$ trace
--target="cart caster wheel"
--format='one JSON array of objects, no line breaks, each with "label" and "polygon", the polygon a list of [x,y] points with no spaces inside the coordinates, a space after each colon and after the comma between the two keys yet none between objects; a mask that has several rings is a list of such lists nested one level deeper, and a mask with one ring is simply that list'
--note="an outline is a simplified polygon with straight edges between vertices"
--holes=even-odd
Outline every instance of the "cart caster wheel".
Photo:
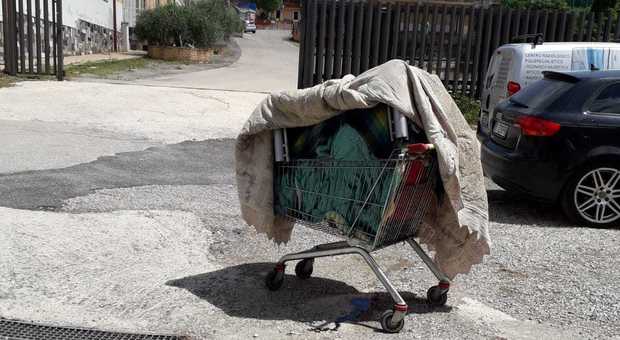
[{"label": "cart caster wheel", "polygon": [[446,304],[448,296],[447,295],[447,290],[444,289],[446,288],[442,288],[439,286],[434,286],[430,288],[429,288],[427,292],[427,299],[429,304],[433,306],[442,306]]},{"label": "cart caster wheel", "polygon": [[403,329],[404,325],[404,319],[403,319],[399,322],[396,324],[392,324],[392,319],[394,315],[394,311],[392,310],[386,310],[381,316],[380,321],[382,329],[386,332],[391,333],[397,333],[401,331]]},{"label": "cart caster wheel", "polygon": [[266,277],[266,278],[265,282],[268,289],[272,291],[275,291],[281,288],[283,284],[284,278],[284,270],[280,271],[276,269],[270,271]]},{"label": "cart caster wheel", "polygon": [[306,279],[310,278],[313,271],[313,265],[314,259],[305,259],[300,261],[296,264],[295,271],[295,272],[298,278],[302,279]]}]

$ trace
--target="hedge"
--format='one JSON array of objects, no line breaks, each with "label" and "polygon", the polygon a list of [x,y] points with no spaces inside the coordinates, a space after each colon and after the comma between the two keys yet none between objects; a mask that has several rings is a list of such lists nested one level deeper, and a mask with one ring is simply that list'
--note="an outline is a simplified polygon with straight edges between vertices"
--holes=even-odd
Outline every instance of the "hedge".
[{"label": "hedge", "polygon": [[144,40],[153,45],[165,46],[208,48],[219,41],[228,39],[231,34],[243,31],[243,23],[234,8],[228,7],[223,0],[198,0],[186,5],[177,5],[173,3],[142,12],[137,18],[136,33],[139,39]]}]

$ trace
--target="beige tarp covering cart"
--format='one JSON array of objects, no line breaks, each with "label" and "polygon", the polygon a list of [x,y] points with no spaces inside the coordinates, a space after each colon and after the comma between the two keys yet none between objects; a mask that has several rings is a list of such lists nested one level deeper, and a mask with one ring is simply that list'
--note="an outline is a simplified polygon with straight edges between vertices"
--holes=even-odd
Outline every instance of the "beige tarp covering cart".
[{"label": "beige tarp covering cart", "polygon": [[488,231],[488,206],[479,154],[479,145],[473,131],[438,78],[399,60],[392,60],[355,77],[350,75],[303,90],[273,93],[259,104],[242,129],[236,144],[236,174],[242,215],[245,221],[278,242],[288,242],[294,224],[291,220],[274,215],[274,153],[273,130],[314,125],[350,110],[370,108],[382,103],[398,111],[423,129],[429,142],[434,146],[441,181],[445,194],[434,200],[417,232],[418,239],[433,251],[435,264],[450,280],[460,273],[467,273],[473,265],[481,262],[484,255],[490,253],[490,243]]}]

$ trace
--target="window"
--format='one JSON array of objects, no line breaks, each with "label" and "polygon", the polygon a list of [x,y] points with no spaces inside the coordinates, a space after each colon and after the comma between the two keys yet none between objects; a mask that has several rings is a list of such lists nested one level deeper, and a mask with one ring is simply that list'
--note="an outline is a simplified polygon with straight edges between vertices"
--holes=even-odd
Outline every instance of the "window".
[{"label": "window", "polygon": [[602,91],[596,98],[590,106],[590,112],[605,113],[620,114],[620,83],[616,83],[609,86]]},{"label": "window", "polygon": [[528,108],[544,110],[551,105],[569,90],[572,88],[574,84],[569,82],[558,80],[543,78],[542,80],[535,82],[521,90],[509,98],[510,101],[516,104]]}]

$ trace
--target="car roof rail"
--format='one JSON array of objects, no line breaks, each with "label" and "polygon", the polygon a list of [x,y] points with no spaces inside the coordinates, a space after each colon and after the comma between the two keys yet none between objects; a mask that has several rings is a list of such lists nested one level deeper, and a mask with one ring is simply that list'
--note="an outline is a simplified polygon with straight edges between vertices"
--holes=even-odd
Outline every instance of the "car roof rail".
[{"label": "car roof rail", "polygon": [[567,82],[574,83],[578,82],[580,79],[572,75],[565,73],[553,71],[543,71],[542,73],[544,77],[544,78],[549,79],[563,81]]},{"label": "car roof rail", "polygon": [[533,34],[526,34],[512,37],[511,40],[513,42],[520,42],[520,41],[524,42],[528,42],[528,39],[531,39],[532,46],[541,45],[544,43],[544,37],[543,33],[535,33]]}]

